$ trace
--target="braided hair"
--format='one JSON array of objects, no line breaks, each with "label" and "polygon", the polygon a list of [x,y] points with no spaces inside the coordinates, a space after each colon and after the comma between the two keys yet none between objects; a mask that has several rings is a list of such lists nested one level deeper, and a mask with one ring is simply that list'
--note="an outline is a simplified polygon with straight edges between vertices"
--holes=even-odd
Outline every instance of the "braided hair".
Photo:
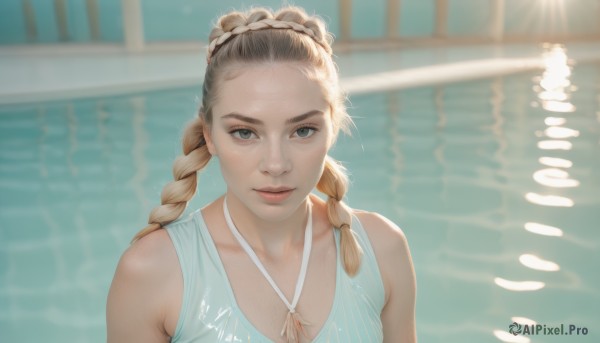
[{"label": "braided hair", "polygon": [[[219,91],[219,85],[233,69],[243,66],[268,62],[290,62],[302,65],[307,76],[318,82],[331,108],[333,136],[330,146],[336,141],[340,129],[349,135],[352,121],[345,108],[345,96],[339,86],[337,68],[332,59],[332,36],[327,31],[324,21],[316,16],[308,16],[304,10],[298,7],[285,7],[276,12],[262,8],[255,8],[245,12],[231,12],[221,17],[210,34],[207,55],[207,67],[204,78],[202,104],[197,117],[188,124],[183,137],[183,155],[177,158],[173,167],[174,180],[164,187],[161,196],[161,204],[151,211],[147,226],[135,235],[133,242],[175,220],[184,212],[188,202],[195,195],[197,183],[197,172],[202,170],[211,158],[204,137],[205,130],[209,130],[212,124],[212,108]],[[319,191],[327,195],[327,216],[332,226],[341,231],[340,253],[345,271],[351,276],[356,274],[360,266],[362,250],[352,229],[351,209],[342,201],[348,187],[348,179],[344,167],[330,156],[326,156],[324,171],[316,186]]]}]

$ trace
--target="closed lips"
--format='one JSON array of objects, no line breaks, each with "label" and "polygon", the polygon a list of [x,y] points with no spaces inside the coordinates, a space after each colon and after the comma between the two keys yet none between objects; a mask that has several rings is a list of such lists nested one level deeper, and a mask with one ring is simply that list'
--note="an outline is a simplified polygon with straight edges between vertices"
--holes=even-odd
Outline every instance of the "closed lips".
[{"label": "closed lips", "polygon": [[275,188],[277,189],[269,188],[266,188],[262,189],[258,189],[258,191],[264,192],[275,193],[279,193],[289,191],[293,189],[289,188]]}]

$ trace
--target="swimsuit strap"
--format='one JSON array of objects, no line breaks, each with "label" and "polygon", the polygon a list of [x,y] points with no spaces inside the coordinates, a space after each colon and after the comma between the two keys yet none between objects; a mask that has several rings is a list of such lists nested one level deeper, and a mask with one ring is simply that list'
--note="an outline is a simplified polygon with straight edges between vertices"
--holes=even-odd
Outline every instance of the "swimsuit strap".
[{"label": "swimsuit strap", "polygon": [[310,205],[308,208],[308,220],[305,232],[303,254],[300,272],[297,281],[294,295],[291,305],[267,271],[253,250],[234,225],[228,209],[226,196],[223,203],[224,214],[228,227],[234,236],[248,255],[284,303],[291,313],[295,313],[295,309],[302,290],[307,270],[308,263],[312,245],[312,209]]}]

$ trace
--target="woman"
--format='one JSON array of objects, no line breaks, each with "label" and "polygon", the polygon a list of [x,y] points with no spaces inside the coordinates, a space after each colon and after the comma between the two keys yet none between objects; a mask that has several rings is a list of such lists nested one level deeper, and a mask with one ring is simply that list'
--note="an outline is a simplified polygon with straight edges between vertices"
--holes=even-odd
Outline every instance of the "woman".
[{"label": "woman", "polygon": [[[405,236],[395,224],[378,214],[351,209],[342,202],[349,182],[342,166],[327,155],[340,130],[347,132],[352,121],[346,112],[331,49],[331,40],[321,19],[307,16],[301,8],[289,7],[274,13],[264,9],[254,9],[246,13],[233,12],[222,16],[210,35],[202,104],[198,117],[188,125],[183,138],[184,155],[176,160],[173,168],[175,181],[164,187],[161,204],[150,213],[149,226],[138,233],[120,261],[109,294],[107,308],[108,342],[415,342],[415,277]],[[196,174],[206,166],[212,156],[218,158],[227,189],[225,194],[187,217],[177,220],[196,191]],[[328,197],[325,202],[311,192],[315,187]]]}]

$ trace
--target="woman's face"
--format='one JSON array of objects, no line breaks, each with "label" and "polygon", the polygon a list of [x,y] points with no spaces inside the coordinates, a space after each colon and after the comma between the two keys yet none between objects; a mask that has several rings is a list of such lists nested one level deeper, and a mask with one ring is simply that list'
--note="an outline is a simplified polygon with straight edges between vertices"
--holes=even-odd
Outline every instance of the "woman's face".
[{"label": "woman's face", "polygon": [[[207,145],[211,154],[218,157],[223,177],[228,187],[228,197],[235,196],[251,211],[265,220],[278,221],[286,218],[301,205],[321,177],[324,167],[324,161],[333,138],[330,107],[318,83],[306,77],[296,65],[288,62],[244,66],[237,70],[234,77],[220,82],[217,99],[213,106],[213,115],[210,133],[206,135]],[[268,199],[268,195],[257,191],[267,187],[284,187],[293,189],[284,200]]]}]

